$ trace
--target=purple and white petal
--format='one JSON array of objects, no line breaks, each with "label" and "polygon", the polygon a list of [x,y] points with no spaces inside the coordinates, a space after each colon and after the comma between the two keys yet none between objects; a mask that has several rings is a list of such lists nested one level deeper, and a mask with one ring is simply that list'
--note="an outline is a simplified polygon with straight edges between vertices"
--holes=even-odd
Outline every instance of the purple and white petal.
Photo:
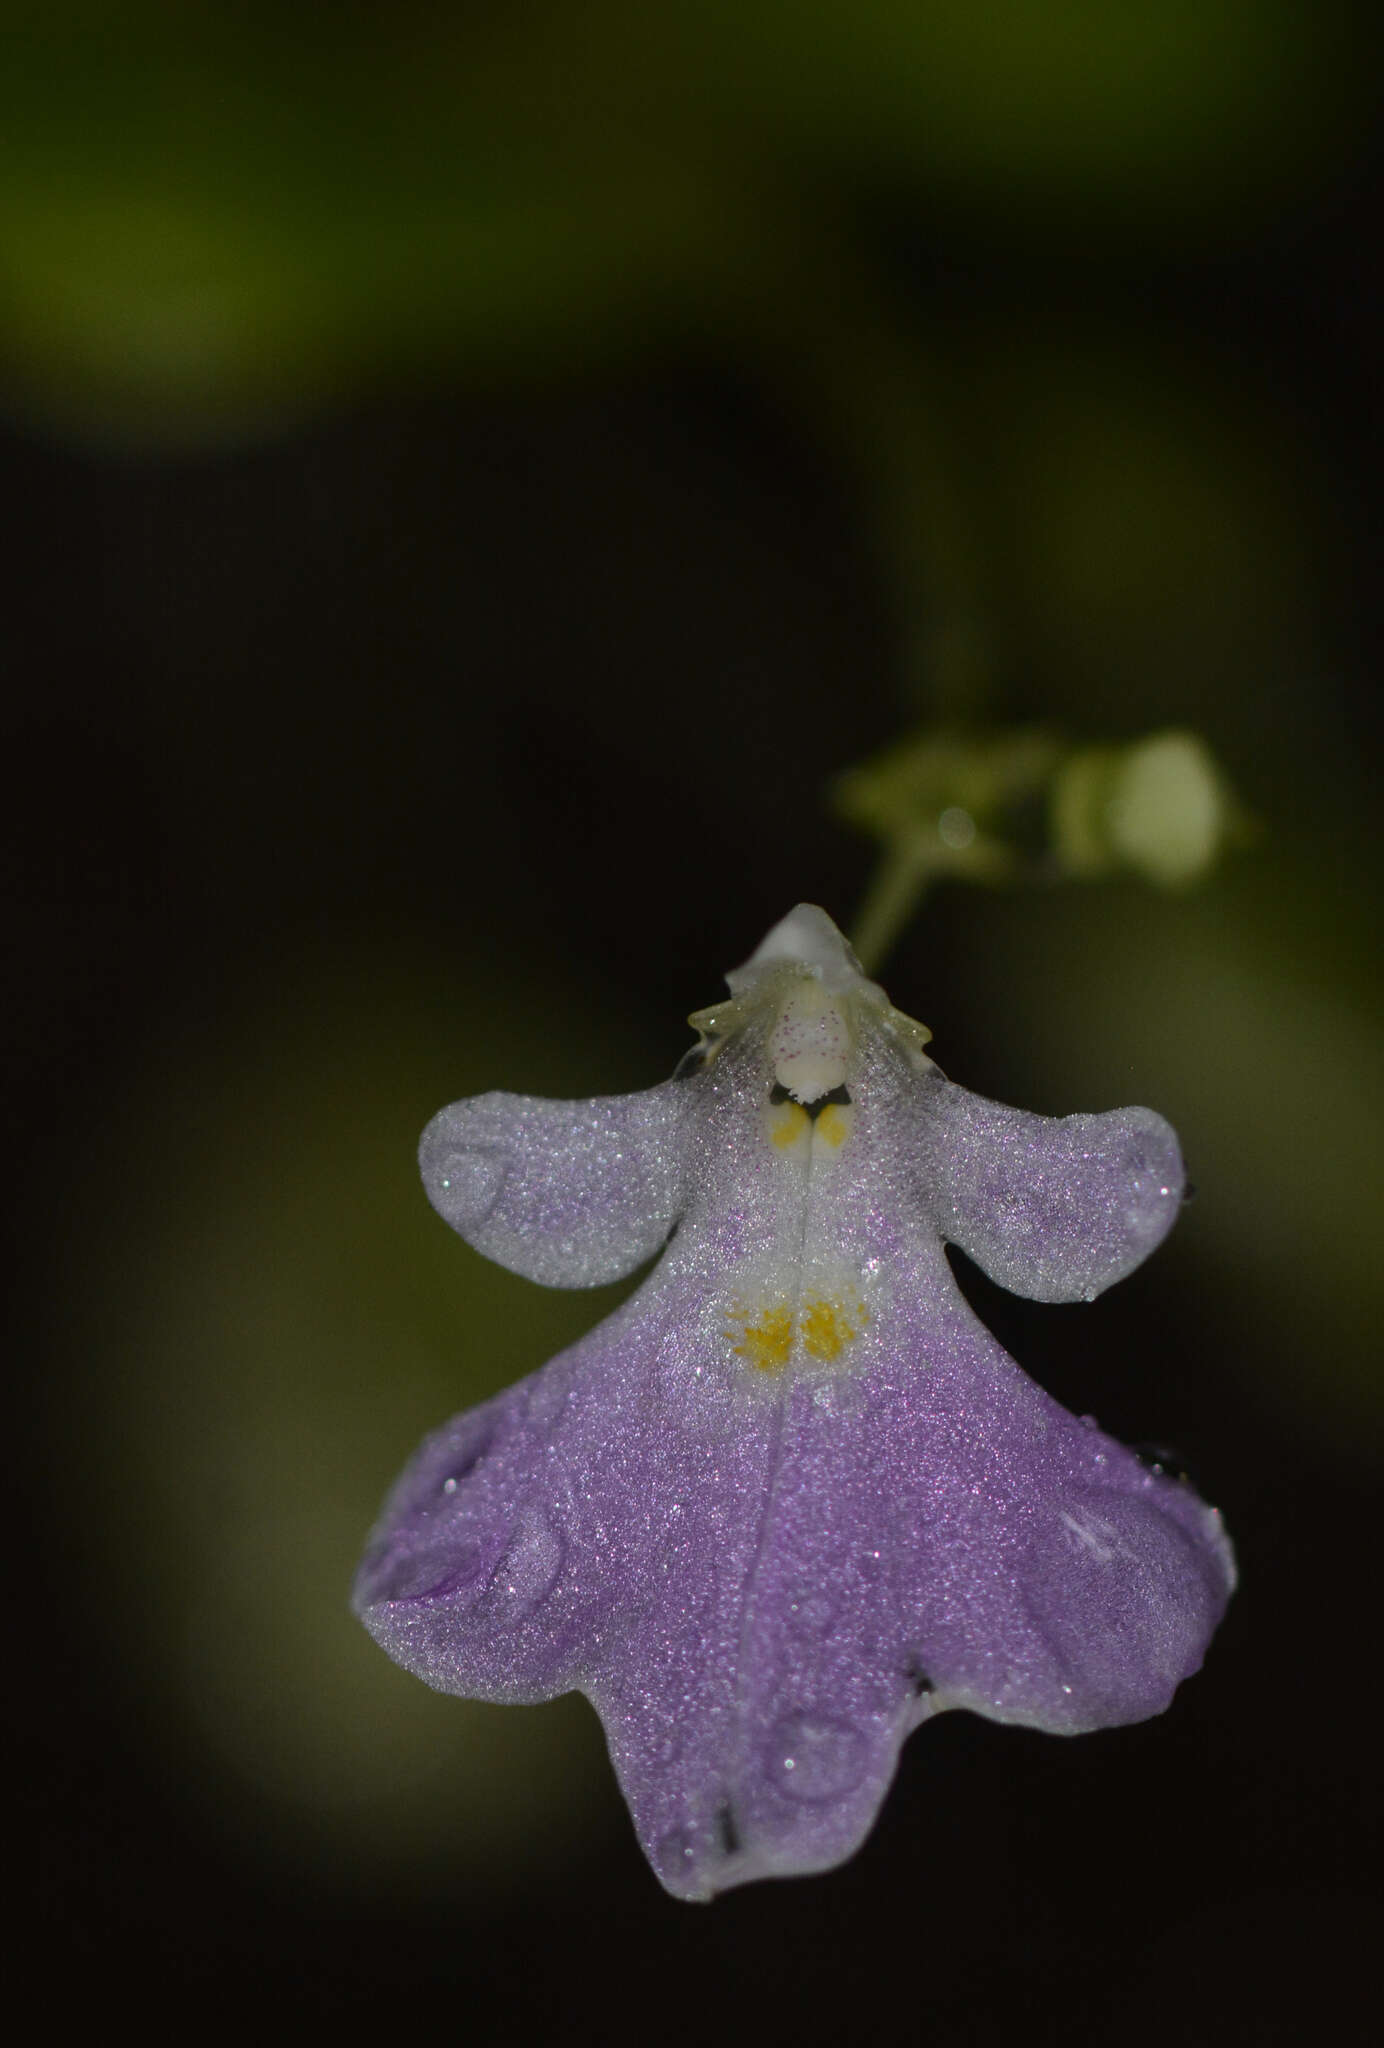
[{"label": "purple and white petal", "polygon": [[958,1242],[1001,1283],[1045,1301],[1090,1297],[1138,1264],[1170,1227],[1183,1185],[1176,1137],[1150,1110],[1046,1119],[1003,1108],[944,1081],[923,1050],[928,1033],[889,1006],[822,911],[800,905],[730,977],[730,1000],[698,1014],[699,1048],[665,1087],[609,1101],[557,1104],[493,1094],[445,1110],[423,1136],[424,1178],[436,1206],[474,1245],[534,1279],[575,1286],[613,1277],[667,1243],[659,1265],[623,1309],[532,1378],[429,1438],[388,1501],[357,1581],[357,1610],[389,1654],[442,1690],[507,1701],[581,1689],[600,1711],[641,1842],[669,1891],[697,1898],[755,1878],[825,1869],[852,1853],[871,1826],[909,1730],[949,1706],[1065,1734],[1157,1714],[1200,1661],[1235,1581],[1232,1554],[1214,1510],[1052,1401],[1023,1376],[962,1300],[941,1247]]},{"label": "purple and white petal", "polygon": [[621,1278],[661,1248],[678,1217],[684,1196],[685,1096],[674,1082],[621,1097],[563,1101],[495,1092],[452,1104],[432,1118],[419,1145],[420,1172],[430,1200],[441,1216],[476,1249],[513,1271],[550,1286],[583,1287]]},{"label": "purple and white petal", "polygon": [[919,1091],[915,1105],[919,1199],[929,1204],[940,1234],[967,1252],[994,1280],[1018,1294],[1046,1302],[1090,1300],[1135,1269],[1166,1236],[1178,1213],[1185,1181],[1180,1151],[1173,1128],[1155,1112],[1142,1108],[1052,1118],[1007,1108],[940,1079]]},{"label": "purple and white petal", "polygon": [[[596,1693],[612,1674],[675,1661],[669,1632],[680,1633],[686,1655],[696,1621],[699,1662],[707,1655],[713,1599],[693,1591],[699,1561],[711,1561],[736,1517],[757,1526],[765,1459],[763,1432],[714,1426],[694,1397],[692,1413],[680,1397],[687,1330],[698,1322],[697,1289],[661,1279],[538,1373],[481,1407],[458,1416],[425,1441],[387,1501],[356,1579],[356,1611],[389,1654],[440,1690],[504,1702],[537,1701],[571,1688]],[[658,1619],[671,1585],[677,1628]]]}]

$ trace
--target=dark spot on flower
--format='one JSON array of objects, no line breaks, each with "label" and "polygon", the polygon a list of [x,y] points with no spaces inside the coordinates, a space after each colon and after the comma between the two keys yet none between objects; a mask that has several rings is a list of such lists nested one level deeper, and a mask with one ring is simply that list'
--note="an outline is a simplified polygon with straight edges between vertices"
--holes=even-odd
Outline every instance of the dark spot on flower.
[{"label": "dark spot on flower", "polygon": [[715,1825],[717,1840],[722,1853],[728,1857],[737,1854],[742,1845],[732,1808],[728,1802],[718,1808],[715,1818]]},{"label": "dark spot on flower", "polygon": [[828,1105],[849,1106],[852,1099],[846,1086],[842,1084],[824,1094],[811,1104],[806,1105],[809,1116],[814,1117]]},{"label": "dark spot on flower", "polygon": [[909,1682],[915,1697],[922,1697],[934,1691],[936,1685],[916,1660],[911,1660],[905,1669],[905,1675]]},{"label": "dark spot on flower", "polygon": [[1198,1191],[1196,1184],[1188,1180],[1184,1185],[1181,1200],[1183,1205],[1190,1203],[1195,1197]]},{"label": "dark spot on flower", "polygon": [[[828,1105],[849,1106],[851,1102],[849,1091],[843,1084],[808,1102],[800,1103],[810,1121],[814,1121]],[[771,1088],[769,1100],[772,1106],[778,1106],[786,1102],[798,1100],[782,1083],[775,1082]]]},{"label": "dark spot on flower", "polygon": [[682,1056],[674,1070],[672,1077],[676,1081],[693,1078],[718,1057],[725,1043],[725,1034],[703,1034],[695,1046]]},{"label": "dark spot on flower", "polygon": [[1173,1447],[1154,1443],[1139,1443],[1130,1447],[1140,1463],[1153,1472],[1188,1484],[1192,1483],[1187,1461],[1183,1453]]}]

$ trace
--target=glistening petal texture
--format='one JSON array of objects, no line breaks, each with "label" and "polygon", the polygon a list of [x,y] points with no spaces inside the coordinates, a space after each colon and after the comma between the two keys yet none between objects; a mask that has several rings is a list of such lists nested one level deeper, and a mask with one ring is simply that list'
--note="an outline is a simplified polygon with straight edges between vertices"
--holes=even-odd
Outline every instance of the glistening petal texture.
[{"label": "glistening petal texture", "polygon": [[437,1212],[477,1249],[512,1271],[551,1286],[591,1286],[623,1277],[659,1249],[677,1220],[683,1197],[682,1161],[686,1098],[674,1082],[631,1095],[567,1102],[495,1092],[455,1103],[435,1115],[422,1135],[419,1156],[424,1187]]},{"label": "glistening petal texture", "polygon": [[959,1242],[1003,1283],[1047,1301],[1091,1295],[1137,1263],[1168,1229],[1182,1185],[1176,1138],[1152,1111],[1047,1119],[1005,1109],[946,1082],[922,1052],[925,1035],[865,979],[824,913],[799,908],[732,979],[732,1001],[697,1016],[702,1048],[667,1087],[605,1103],[551,1104],[498,1095],[452,1106],[424,1134],[424,1169],[434,1201],[476,1246],[557,1285],[611,1277],[676,1233],[639,1293],[589,1336],[522,1384],[429,1438],[388,1501],[357,1580],[357,1610],[389,1654],[438,1688],[493,1700],[535,1700],[575,1687],[597,1706],[642,1846],[670,1892],[697,1899],[755,1878],[827,1869],[853,1852],[870,1828],[911,1727],[950,1706],[1065,1734],[1157,1714],[1200,1660],[1235,1580],[1232,1554],[1214,1510],[1036,1389],[977,1320],[954,1285],[942,1241]]},{"label": "glistening petal texture", "polygon": [[1185,1177],[1176,1136],[1164,1118],[1145,1108],[1053,1118],[1011,1109],[937,1078],[908,1105],[917,1125],[918,1198],[929,1204],[940,1234],[966,1251],[997,1282],[1018,1294],[1049,1303],[1092,1298],[1136,1268],[1172,1228],[1182,1197]]},{"label": "glistening petal texture", "polygon": [[665,1676],[677,1665],[677,1641],[700,1669],[711,1660],[714,1597],[697,1579],[726,1552],[737,1562],[724,1577],[732,1625],[746,1546],[738,1531],[757,1523],[764,1478],[764,1432],[716,1430],[690,1415],[667,1378],[681,1351],[680,1330],[699,1290],[664,1281],[530,1378],[481,1408],[460,1415],[425,1442],[391,1496],[370,1541],[356,1584],[356,1609],[389,1654],[441,1690],[505,1702],[538,1700],[575,1687],[595,1695],[614,1673],[656,1664]]},{"label": "glistening petal texture", "polygon": [[[796,1383],[781,1401],[739,1404],[712,1358],[689,1357],[684,1332],[702,1321],[706,1287],[676,1275],[526,1382],[430,1438],[394,1495],[363,1567],[356,1597],[365,1622],[391,1655],[441,1690],[513,1703],[580,1688],[598,1705],[642,1844],[669,1890],[696,1898],[757,1878],[833,1867],[868,1833],[911,1727],[949,1706],[1066,1734],[1161,1712],[1178,1682],[1197,1668],[1234,1574],[1218,1518],[1182,1483],[1162,1477],[1028,1383],[960,1301],[935,1250],[909,1276],[909,1312],[873,1333],[879,1364],[851,1385]],[[700,1363],[705,1384],[694,1403],[684,1397]]]},{"label": "glistening petal texture", "polygon": [[[1081,1426],[1024,1381],[964,1309],[926,1327],[924,1353],[867,1379],[856,1403],[822,1403],[801,1385],[786,1400],[761,1545],[747,1581],[733,1720],[715,1775],[687,1786],[685,1863],[694,1893],[765,1876],[830,1868],[857,1849],[873,1822],[907,1733],[934,1712],[963,1705],[992,1718],[1064,1733],[1143,1718],[1165,1709],[1178,1682],[1197,1669],[1234,1575],[1217,1519],[1185,1488],[1152,1473],[1098,1431]],[[658,1773],[640,1780],[626,1767],[626,1789],[648,1847],[653,1845]],[[731,1829],[708,1827],[693,1798],[709,1781]],[[886,1327],[879,1335],[892,1349],[918,1334]],[[666,1787],[657,1824],[668,1841]],[[974,1428],[979,1402],[989,1410],[984,1430]]]}]

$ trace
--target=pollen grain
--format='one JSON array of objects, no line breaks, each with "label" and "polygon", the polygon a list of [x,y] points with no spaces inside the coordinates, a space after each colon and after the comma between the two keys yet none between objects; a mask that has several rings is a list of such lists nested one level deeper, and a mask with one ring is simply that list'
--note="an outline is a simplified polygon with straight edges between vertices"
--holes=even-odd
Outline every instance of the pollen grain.
[{"label": "pollen grain", "polygon": [[732,1324],[724,1332],[734,1351],[759,1373],[778,1373],[788,1365],[796,1348],[815,1362],[833,1363],[871,1320],[862,1300],[820,1296],[807,1298],[796,1313],[785,1300],[770,1301],[750,1311],[739,1299],[731,1304]]},{"label": "pollen grain", "polygon": [[836,1359],[869,1319],[863,1303],[848,1304],[839,1300],[816,1298],[804,1303],[800,1316],[800,1331],[803,1348],[814,1359],[829,1361]]},{"label": "pollen grain", "polygon": [[734,1346],[735,1351],[759,1371],[767,1373],[779,1371],[787,1364],[794,1342],[794,1317],[786,1303],[765,1306],[754,1321],[746,1319],[739,1330],[727,1330],[727,1336],[741,1338]]}]

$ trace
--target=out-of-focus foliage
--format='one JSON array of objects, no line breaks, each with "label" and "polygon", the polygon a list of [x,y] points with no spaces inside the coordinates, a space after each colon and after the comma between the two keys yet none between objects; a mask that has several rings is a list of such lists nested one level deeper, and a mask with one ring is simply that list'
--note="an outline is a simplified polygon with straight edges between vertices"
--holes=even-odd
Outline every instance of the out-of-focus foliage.
[{"label": "out-of-focus foliage", "polygon": [[[891,847],[911,853],[924,881],[945,873],[972,880],[1093,878],[1126,866],[1153,883],[1174,887],[1207,874],[1227,840],[1243,829],[1239,809],[1206,743],[1193,733],[1167,731],[1119,746],[1074,746],[1046,730],[1024,729],[972,734],[930,728],[897,743],[884,756],[841,774],[832,793],[841,814]],[[1047,811],[1047,837],[1033,829]]]},{"label": "out-of-focus foliage", "polygon": [[1238,822],[1237,808],[1224,777],[1203,741],[1193,733],[1170,731],[1122,748],[1084,748],[1071,755],[1054,781],[1052,806],[1054,850],[1065,873],[1093,877],[1126,867],[1161,886],[1176,887],[1204,879]]},{"label": "out-of-focus foliage", "polygon": [[969,733],[929,727],[839,777],[832,793],[839,813],[880,840],[883,854],[854,938],[866,967],[873,967],[895,941],[929,885],[943,876],[982,883],[1089,880],[1126,869],[1163,888],[1191,884],[1207,875],[1227,840],[1244,835],[1243,816],[1205,742],[1191,732],[1160,733],[1120,746],[1073,746],[1046,730],[1031,728]]},{"label": "out-of-focus foliage", "polygon": [[314,10],[99,3],[49,9],[31,0],[7,10],[0,81],[0,359],[32,405],[109,433],[208,436],[321,403],[365,377],[424,373],[458,356],[489,376],[684,334],[807,321],[838,291],[844,202],[852,189],[937,197],[1002,218],[1115,216],[1199,237],[1334,173],[1355,147],[1366,106],[1339,60],[1342,18],[1283,0],[1017,0],[981,9],[956,0],[828,0],[810,9],[773,0],[529,4],[481,9],[415,1]]},{"label": "out-of-focus foliage", "polygon": [[[394,941],[358,957],[318,949],[295,961],[261,961],[237,1005],[182,1053],[165,1051],[133,1088],[103,1144],[119,1159],[128,1199],[111,1205],[103,1175],[75,1185],[68,1220],[86,1245],[92,1285],[67,1323],[83,1421],[104,1452],[89,1474],[88,1511],[122,1533],[104,1568],[106,1597],[125,1606],[124,1657],[144,1671],[146,1727],[193,1786],[240,1785],[288,1864],[328,1869],[363,1857],[415,1886],[444,1863],[460,1883],[503,1889],[532,1861],[553,1869],[574,1854],[608,1790],[596,1720],[575,1699],[523,1717],[517,1744],[497,1709],[433,1696],[379,1657],[348,1609],[348,1592],[369,1514],[411,1441],[458,1408],[483,1400],[579,1335],[619,1290],[579,1294],[526,1287],[466,1250],[425,1212],[408,1137],[448,1091],[482,1089],[501,1076],[542,1091],[624,1085],[640,1054],[631,1033],[555,969],[541,982],[431,967]],[[592,1027],[584,1040],[551,1026],[581,1009]]]},{"label": "out-of-focus foliage", "polygon": [[[1029,803],[1050,781],[1067,751],[1052,734],[1033,728],[987,735],[926,730],[897,742],[884,756],[841,774],[833,794],[843,816],[888,844],[902,839],[923,842],[936,865],[980,878],[990,869],[997,874],[1010,870],[1005,845],[1007,816]],[[990,849],[976,862],[977,843]],[[956,813],[963,812],[973,828],[968,831]]]},{"label": "out-of-focus foliage", "polygon": [[1057,898],[987,897],[986,938],[975,963],[981,998],[1003,1006],[1047,1108],[1083,1105],[1130,1083],[1169,1114],[1180,1132],[1197,1198],[1170,1242],[1169,1261],[1192,1272],[1205,1322],[1198,1374],[1214,1355],[1248,1412],[1276,1408],[1296,1437],[1374,1456],[1384,1421],[1384,1382],[1377,1345],[1377,1255],[1382,1215],[1377,1171],[1380,1093],[1369,915],[1304,877],[1301,845],[1281,846],[1268,835],[1204,889],[1161,897],[1143,890],[1136,915],[1129,883],[1112,882],[1084,891],[1079,918],[1060,911]]}]

